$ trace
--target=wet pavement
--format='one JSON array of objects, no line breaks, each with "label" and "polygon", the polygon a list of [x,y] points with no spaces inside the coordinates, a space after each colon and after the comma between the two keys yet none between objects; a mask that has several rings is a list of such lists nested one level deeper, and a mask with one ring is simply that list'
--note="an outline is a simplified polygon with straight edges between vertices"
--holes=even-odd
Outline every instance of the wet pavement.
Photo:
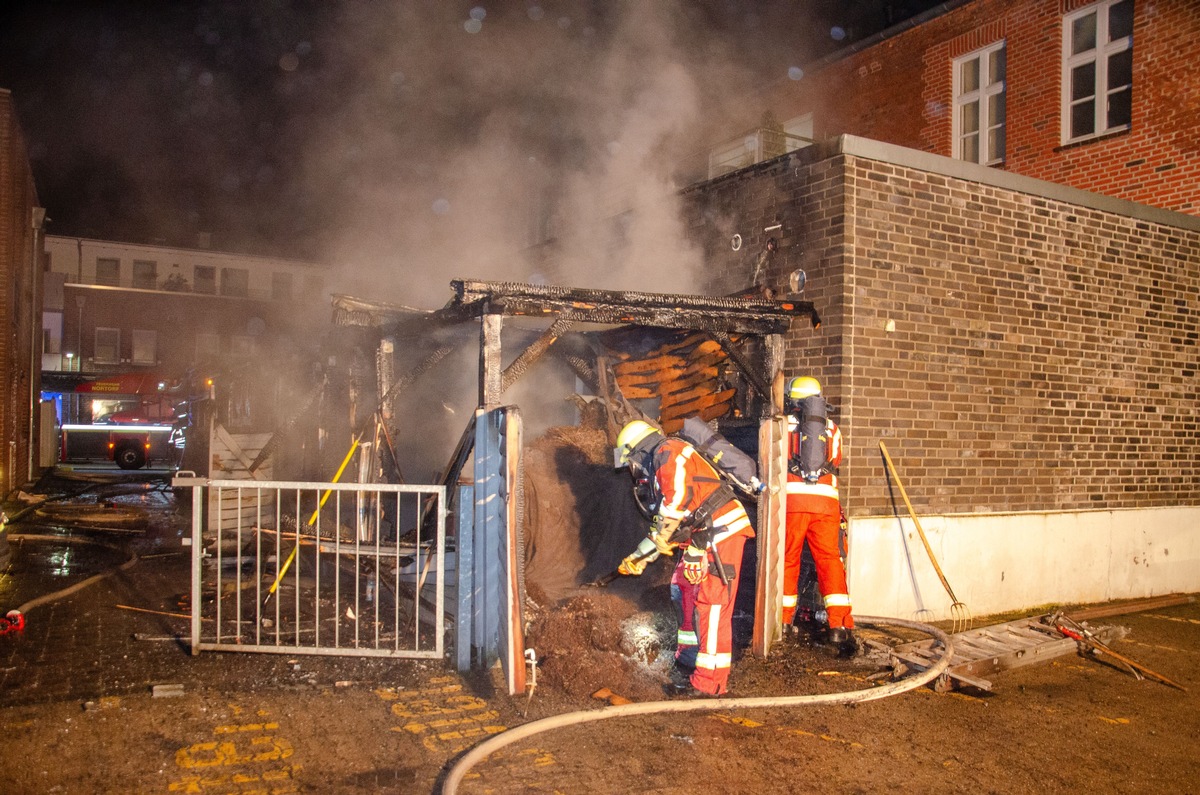
[{"label": "wet pavement", "polygon": [[[76,526],[42,524],[41,509],[8,526],[10,559],[0,579],[0,615],[24,606],[24,628],[0,635],[0,708],[37,703],[69,701],[84,703],[110,697],[154,693],[155,688],[182,686],[184,691],[296,687],[327,681],[361,680],[388,663],[338,658],[294,658],[281,655],[231,655],[211,652],[193,656],[190,649],[189,628],[191,557],[182,540],[190,533],[188,507],[178,505],[172,492],[154,481],[144,484],[125,479],[88,488],[88,493],[70,501]],[[105,527],[112,515],[127,517],[131,510],[143,517],[134,527]],[[9,515],[20,514],[20,507],[8,506]]]},{"label": "wet pavement", "polygon": [[[5,764],[0,766],[0,794],[37,793],[326,793],[438,792],[452,762],[481,739],[536,718],[578,708],[542,694],[529,699],[498,695],[495,670],[466,680],[441,662],[212,652],[192,656],[189,646],[190,549],[181,542],[189,533],[188,512],[162,482],[48,483],[76,496],[62,502],[78,508],[71,530],[31,511],[9,527],[12,559],[0,572],[0,613],[28,604],[24,629],[0,634],[0,730],[5,738]],[[1194,688],[1200,679],[1200,606],[1195,603],[1120,619],[1134,630],[1121,649],[1194,689],[1184,694],[1098,662],[1071,657],[1006,673],[998,692],[985,698],[957,694],[940,698],[928,690],[851,709],[699,716],[670,722],[657,718],[547,735],[492,756],[464,781],[465,792],[692,791],[669,777],[672,766],[692,766],[731,792],[795,790],[794,771],[817,766],[824,792],[909,790],[1075,792],[1099,780],[1109,792],[1193,792],[1200,786],[1200,729],[1195,721]],[[749,687],[757,670],[764,693],[787,692],[792,661],[774,658],[737,668],[739,686]],[[850,669],[830,678],[805,668],[803,687],[858,686]],[[135,506],[145,517],[140,523],[98,521]],[[636,781],[621,773],[625,760],[639,772]],[[22,505],[5,505],[9,516],[21,516]],[[1075,763],[1055,764],[1066,753]]]}]

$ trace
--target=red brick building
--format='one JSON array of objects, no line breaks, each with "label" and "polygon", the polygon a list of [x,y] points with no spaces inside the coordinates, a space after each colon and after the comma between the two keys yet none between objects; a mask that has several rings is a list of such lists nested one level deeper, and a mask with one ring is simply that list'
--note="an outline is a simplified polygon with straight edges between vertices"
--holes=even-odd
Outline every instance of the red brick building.
[{"label": "red brick building", "polygon": [[0,337],[0,489],[7,493],[34,477],[38,470],[38,453],[34,441],[39,438],[40,359],[35,344],[41,337],[41,297],[42,275],[40,251],[44,210],[39,207],[25,142],[15,114],[11,93],[0,88],[0,326],[6,330]]},{"label": "red brick building", "polygon": [[746,288],[755,256],[776,240],[769,281],[778,286],[795,267],[809,276],[804,294],[823,314],[820,329],[796,329],[785,342],[785,372],[819,376],[846,437],[841,493],[850,521],[850,587],[858,611],[885,616],[928,610],[943,619],[949,605],[883,466],[878,443],[885,441],[957,595],[979,613],[1200,590],[1200,232],[1200,68],[1200,4],[1192,0],[975,0],[947,5],[807,69],[802,78],[774,91],[770,108],[786,136],[807,135],[817,143],[771,159],[768,129],[745,139],[750,165],[717,146],[707,180],[684,190],[686,222],[705,251],[715,295]]},{"label": "red brick building", "polygon": [[796,72],[795,79],[769,89],[766,101],[776,119],[804,120],[817,141],[849,134],[988,165],[1016,173],[1161,208],[1200,215],[1200,4],[1192,0],[971,0],[946,4]]}]

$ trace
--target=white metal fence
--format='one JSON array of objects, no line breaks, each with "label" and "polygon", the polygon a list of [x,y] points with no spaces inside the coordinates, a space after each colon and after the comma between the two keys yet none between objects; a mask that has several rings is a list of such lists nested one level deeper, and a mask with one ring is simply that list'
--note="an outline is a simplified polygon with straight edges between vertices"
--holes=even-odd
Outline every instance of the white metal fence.
[{"label": "white metal fence", "polygon": [[[208,650],[327,655],[440,658],[443,654],[447,562],[446,547],[446,491],[444,487],[377,484],[348,484],[202,479],[180,474],[174,485],[192,487],[192,544],[191,643],[193,654]],[[236,502],[241,510],[211,509]]]}]

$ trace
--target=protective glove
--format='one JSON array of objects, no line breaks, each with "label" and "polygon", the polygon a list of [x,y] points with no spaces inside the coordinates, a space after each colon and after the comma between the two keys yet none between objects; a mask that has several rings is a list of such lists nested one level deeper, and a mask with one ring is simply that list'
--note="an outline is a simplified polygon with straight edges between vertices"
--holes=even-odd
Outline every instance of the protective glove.
[{"label": "protective glove", "polygon": [[659,553],[652,539],[648,537],[641,541],[634,552],[622,560],[618,568],[620,574],[628,576],[637,576],[642,574],[646,565],[658,559]]},{"label": "protective glove", "polygon": [[694,585],[700,584],[707,575],[708,567],[708,558],[706,550],[689,545],[683,556],[682,563],[684,576],[687,581]]},{"label": "protective glove", "polygon": [[652,522],[649,535],[661,555],[673,556],[675,548],[680,545],[670,541],[681,521],[677,519],[668,519],[657,513]]}]

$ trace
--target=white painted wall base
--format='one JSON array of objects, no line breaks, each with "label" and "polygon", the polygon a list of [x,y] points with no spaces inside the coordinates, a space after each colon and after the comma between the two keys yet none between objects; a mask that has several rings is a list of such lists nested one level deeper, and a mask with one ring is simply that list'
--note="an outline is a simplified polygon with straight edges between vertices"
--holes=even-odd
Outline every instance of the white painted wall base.
[{"label": "white painted wall base", "polygon": [[[920,523],[953,591],[975,617],[1054,604],[1087,603],[1200,591],[1200,510],[1199,506],[1101,511],[920,516]],[[950,599],[939,580],[910,517],[859,517],[850,521],[848,575],[855,613],[937,621],[951,619]]]}]

